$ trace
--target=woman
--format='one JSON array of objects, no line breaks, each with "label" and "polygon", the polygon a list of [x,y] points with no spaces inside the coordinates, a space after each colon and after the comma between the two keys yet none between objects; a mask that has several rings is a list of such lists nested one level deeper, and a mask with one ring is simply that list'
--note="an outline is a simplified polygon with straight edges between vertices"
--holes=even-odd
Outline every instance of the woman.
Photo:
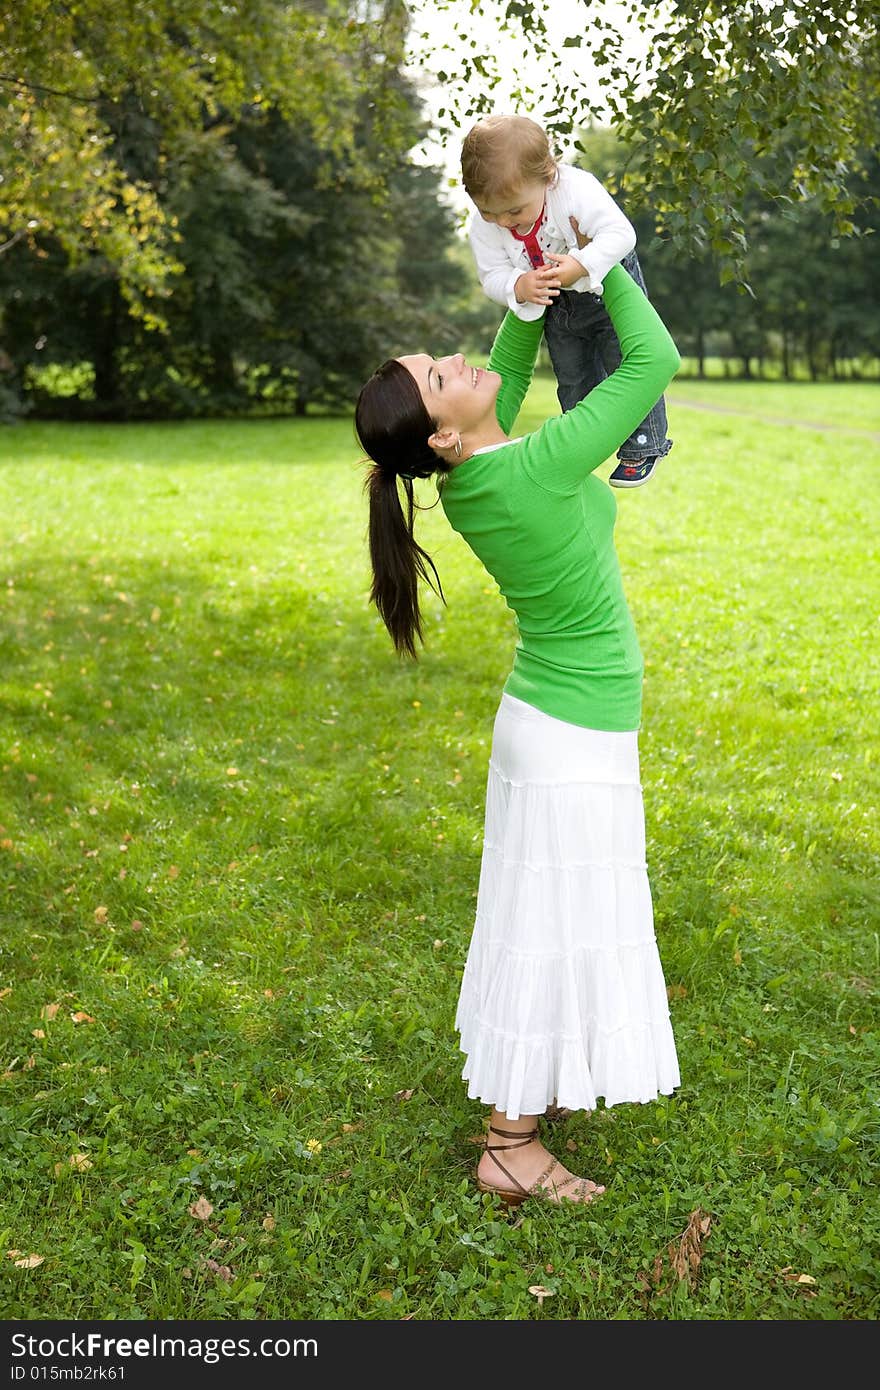
[{"label": "woman", "polygon": [[[619,264],[605,276],[605,302],[621,344],[622,364],[575,407],[521,438],[508,436],[531,380],[543,323],[506,314],[485,369],[473,368],[460,354],[437,360],[423,353],[385,362],[361,390],[356,409],[356,433],[373,462],[368,477],[372,597],[399,652],[414,656],[421,629],[417,581],[437,577],[432,561],[413,537],[413,479],[438,475],[444,512],[497,582],[517,620],[520,638],[495,720],[488,776],[483,850],[476,915],[456,1013],[469,1096],[491,1106],[488,1140],[476,1170],[478,1187],[514,1205],[535,1194],[556,1201],[589,1202],[605,1188],[569,1172],[538,1138],[538,1118],[554,1107],[574,1110],[654,1099],[679,1085],[678,1063],[653,925],[638,758],[643,664],[612,541],[617,506],[609,486],[594,475],[660,397],[679,366],[678,352],[652,305]],[[545,273],[548,300],[560,289],[555,256]]]}]

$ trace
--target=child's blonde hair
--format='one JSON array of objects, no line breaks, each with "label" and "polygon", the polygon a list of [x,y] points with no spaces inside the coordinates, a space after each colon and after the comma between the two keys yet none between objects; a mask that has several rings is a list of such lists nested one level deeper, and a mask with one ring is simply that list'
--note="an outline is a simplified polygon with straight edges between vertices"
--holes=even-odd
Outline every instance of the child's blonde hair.
[{"label": "child's blonde hair", "polygon": [[528,117],[516,115],[492,115],[473,125],[463,141],[461,156],[461,168],[464,187],[468,195],[476,202],[506,195],[528,182],[548,183],[556,176],[557,164],[551,152],[547,135],[543,128]]}]

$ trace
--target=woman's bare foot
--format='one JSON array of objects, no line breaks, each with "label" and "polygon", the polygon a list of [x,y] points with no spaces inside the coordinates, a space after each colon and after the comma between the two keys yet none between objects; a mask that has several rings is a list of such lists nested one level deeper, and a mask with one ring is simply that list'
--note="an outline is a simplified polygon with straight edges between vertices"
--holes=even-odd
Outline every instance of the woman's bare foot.
[{"label": "woman's bare foot", "polygon": [[477,1180],[482,1190],[493,1191],[520,1202],[528,1195],[542,1195],[553,1202],[572,1201],[586,1204],[605,1191],[604,1186],[573,1174],[547,1150],[537,1135],[536,1123],[532,1117],[520,1117],[519,1121],[507,1122],[499,1126],[490,1125],[486,1148],[478,1163]]}]

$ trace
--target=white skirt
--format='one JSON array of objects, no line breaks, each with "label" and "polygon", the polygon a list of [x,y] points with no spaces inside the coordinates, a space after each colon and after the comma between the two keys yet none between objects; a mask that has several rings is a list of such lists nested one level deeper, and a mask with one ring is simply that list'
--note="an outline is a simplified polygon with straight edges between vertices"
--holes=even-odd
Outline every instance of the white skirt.
[{"label": "white skirt", "polygon": [[594,1110],[599,1096],[608,1107],[622,1102],[648,1102],[681,1084],[664,978],[653,927],[653,909],[647,871],[637,732],[599,732],[560,720],[504,693],[495,721],[487,787],[484,841],[475,922],[455,1016],[469,1094],[510,1117],[542,1114],[551,1103],[574,1110]]}]

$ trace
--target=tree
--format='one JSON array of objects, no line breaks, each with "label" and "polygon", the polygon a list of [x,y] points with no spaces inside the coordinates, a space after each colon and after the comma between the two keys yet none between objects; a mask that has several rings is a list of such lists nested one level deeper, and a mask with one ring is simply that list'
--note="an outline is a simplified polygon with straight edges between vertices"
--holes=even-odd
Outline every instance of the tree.
[{"label": "tree", "polygon": [[[845,7],[830,0],[739,0],[735,3],[677,0],[662,6],[630,5],[649,44],[643,60],[624,54],[621,31],[600,0],[573,0],[566,8],[566,32],[560,47],[588,56],[600,73],[596,95],[581,79],[569,80],[556,59],[561,40],[550,32],[547,8],[527,0],[493,0],[477,6],[457,0],[432,0],[432,8],[450,12],[449,39],[433,54],[423,47],[416,56],[427,76],[442,84],[445,101],[439,116],[447,136],[494,107],[503,79],[496,50],[482,45],[473,34],[473,10],[494,18],[497,32],[520,32],[529,52],[544,58],[544,77],[538,92],[521,83],[512,96],[517,107],[537,110],[551,134],[562,139],[603,114],[603,96],[613,129],[625,139],[631,152],[624,179],[630,205],[651,209],[657,229],[691,255],[710,250],[717,259],[722,280],[747,279],[749,245],[742,211],[748,192],[796,202],[811,198],[832,219],[834,236],[851,235],[857,211],[853,177],[859,166],[859,151],[876,146],[875,110],[880,87],[877,0],[851,0]],[[415,19],[421,6],[410,4]]]},{"label": "tree", "polygon": [[[0,3],[0,116],[0,253],[23,241],[34,248],[52,236],[75,263],[96,252],[113,268],[123,297],[148,319],[161,319],[160,300],[178,269],[175,226],[162,204],[162,189],[169,162],[182,153],[193,132],[221,111],[275,110],[308,130],[320,163],[323,158],[346,156],[356,170],[356,123],[361,102],[370,100],[374,120],[388,129],[392,143],[399,109],[388,91],[387,73],[396,71],[408,19],[400,0],[323,0],[323,4],[280,0],[81,0],[69,5],[50,0],[27,0],[27,4]],[[119,154],[129,122],[150,123],[154,156],[139,178],[132,178]]]},{"label": "tree", "polygon": [[[356,157],[323,153],[308,130],[284,120],[280,113],[251,110],[191,132],[168,161],[161,196],[162,211],[177,227],[179,268],[165,303],[165,331],[159,334],[129,310],[112,264],[97,254],[72,267],[57,241],[32,250],[20,243],[0,264],[0,303],[5,304],[5,341],[28,381],[30,399],[41,413],[95,413],[103,418],[241,412],[257,408],[303,412],[311,405],[349,405],[363,379],[385,357],[422,343],[439,351],[456,345],[464,315],[462,285],[473,281],[452,258],[456,246],[452,213],[439,198],[439,171],[413,164],[406,153],[422,132],[420,107],[411,89],[397,74],[399,109],[409,114],[395,150],[365,104],[355,129]],[[79,401],[48,399],[27,369],[54,363],[78,369],[84,361],[92,364],[92,388]],[[154,133],[149,120],[129,121],[115,148],[128,176],[137,179],[153,157]]]},{"label": "tree", "polygon": [[[748,190],[741,212],[750,252],[753,294],[733,284],[720,285],[718,257],[709,249],[693,254],[667,236],[655,235],[653,218],[644,210],[632,213],[621,185],[630,152],[608,129],[579,132],[583,161],[619,199],[636,226],[640,259],[650,291],[683,354],[695,356],[702,376],[709,343],[717,353],[719,345],[740,360],[742,376],[762,371],[766,360],[780,356],[784,377],[794,376],[796,364],[805,361],[814,379],[842,372],[844,360],[851,372],[860,357],[880,356],[880,269],[873,236],[835,237],[833,219],[814,197],[795,203],[768,198],[753,188]],[[853,176],[853,193],[866,208],[880,203],[880,162],[874,150],[859,151],[860,172]]]}]

